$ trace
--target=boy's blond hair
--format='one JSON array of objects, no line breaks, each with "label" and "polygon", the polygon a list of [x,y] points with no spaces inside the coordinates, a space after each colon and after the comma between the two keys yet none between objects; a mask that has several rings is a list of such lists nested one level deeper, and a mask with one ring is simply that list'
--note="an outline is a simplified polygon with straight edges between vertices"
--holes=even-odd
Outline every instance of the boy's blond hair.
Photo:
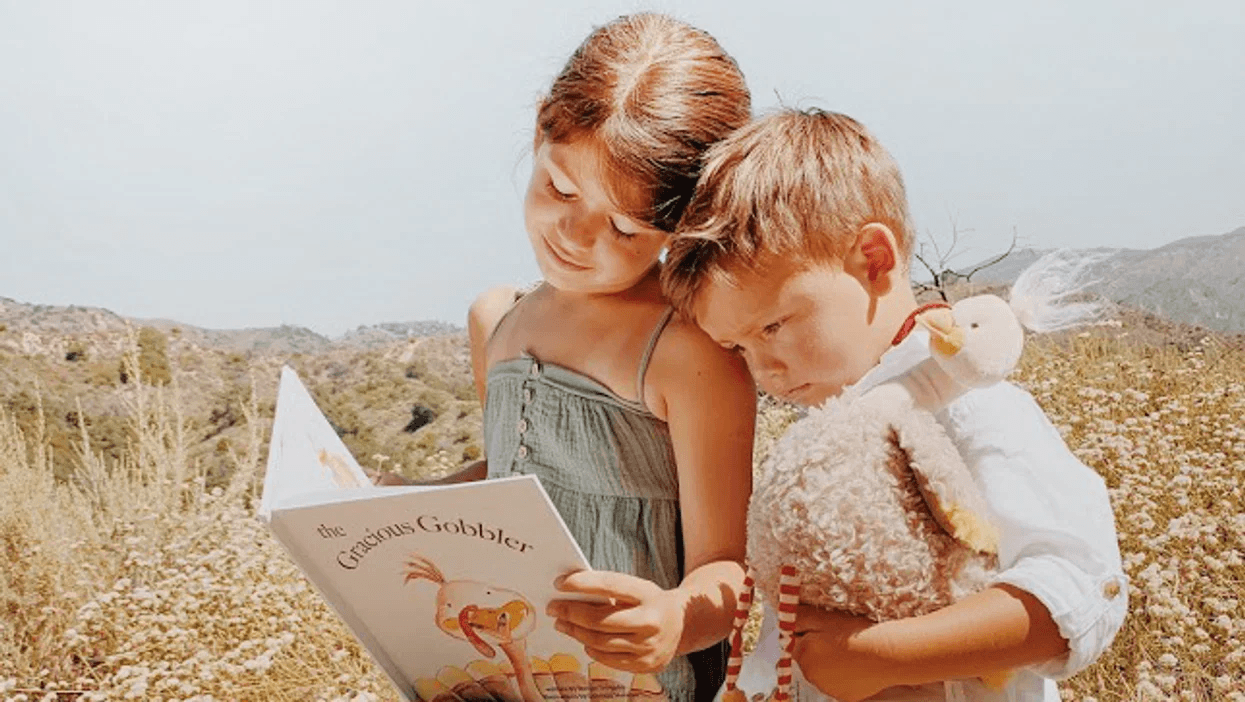
[{"label": "boy's blond hair", "polygon": [[711,147],[697,187],[670,245],[662,275],[663,288],[672,305],[689,316],[697,295],[708,280],[733,282],[732,271],[757,270],[770,255],[796,261],[842,263],[862,226],[876,222],[888,226],[896,237],[901,265],[906,269],[913,242],[902,177],[893,158],[861,124],[845,115],[817,110],[800,110],[785,108],[753,122]]}]

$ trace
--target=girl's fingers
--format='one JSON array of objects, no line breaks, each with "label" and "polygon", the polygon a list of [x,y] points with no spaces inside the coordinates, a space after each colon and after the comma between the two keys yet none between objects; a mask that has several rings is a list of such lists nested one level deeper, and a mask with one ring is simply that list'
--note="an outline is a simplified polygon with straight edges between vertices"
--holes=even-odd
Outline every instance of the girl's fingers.
[{"label": "girl's fingers", "polygon": [[582,570],[566,575],[556,581],[555,586],[561,591],[598,596],[610,599],[618,604],[638,604],[653,594],[654,590],[661,590],[658,586],[650,581],[627,574],[609,571]]},{"label": "girl's fingers", "polygon": [[560,619],[555,622],[555,629],[575,639],[589,649],[611,654],[639,654],[643,649],[626,634],[608,633],[595,630],[575,624],[564,619]]},{"label": "girl's fingers", "polygon": [[630,608],[620,608],[613,606],[566,600],[555,600],[548,605],[546,614],[551,617],[585,629],[607,634],[631,633],[637,628]]},{"label": "girl's fingers", "polygon": [[634,673],[647,673],[656,671],[638,661],[635,655],[605,651],[600,650],[585,646],[585,653],[594,660],[616,670]]}]

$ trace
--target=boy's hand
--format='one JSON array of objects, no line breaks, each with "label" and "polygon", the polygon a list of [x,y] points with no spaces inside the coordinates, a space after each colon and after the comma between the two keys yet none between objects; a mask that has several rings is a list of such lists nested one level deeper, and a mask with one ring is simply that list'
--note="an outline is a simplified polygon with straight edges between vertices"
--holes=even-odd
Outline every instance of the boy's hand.
[{"label": "boy's hand", "polygon": [[843,702],[854,702],[874,695],[892,684],[886,681],[884,675],[886,668],[877,664],[881,661],[861,645],[861,635],[876,624],[868,618],[801,605],[797,611],[793,657],[805,678],[822,692]]},{"label": "boy's hand", "polygon": [[638,673],[654,673],[663,669],[676,656],[683,631],[685,603],[677,590],[664,590],[653,582],[624,573],[586,570],[566,575],[555,584],[563,592],[603,596],[610,599],[610,604],[554,599],[545,612],[556,619],[555,628],[584,644],[586,654],[611,668]]}]

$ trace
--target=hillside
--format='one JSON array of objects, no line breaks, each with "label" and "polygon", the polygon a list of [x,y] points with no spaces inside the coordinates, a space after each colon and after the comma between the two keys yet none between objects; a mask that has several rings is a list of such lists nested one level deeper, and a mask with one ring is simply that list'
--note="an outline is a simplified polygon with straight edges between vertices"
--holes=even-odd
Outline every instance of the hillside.
[{"label": "hillside", "polygon": [[[14,318],[12,302],[6,301],[7,321],[0,322],[0,407],[8,411],[28,434],[42,433],[55,452],[52,461],[59,476],[69,474],[77,460],[85,427],[92,452],[119,461],[137,433],[125,398],[131,394],[135,376],[172,379],[165,391],[176,395],[191,457],[204,466],[210,479],[224,481],[234,466],[233,448],[250,440],[245,426],[268,428],[271,421],[279,368],[287,363],[297,371],[354,455],[366,466],[385,464],[413,476],[438,475],[481,454],[479,408],[470,374],[466,336],[462,332],[397,338],[382,344],[329,344],[313,354],[287,350],[300,335],[290,334],[285,345],[278,343],[281,329],[248,337],[221,335],[207,339],[178,325],[165,332],[154,326],[133,329],[107,311],[63,308],[55,313],[29,305],[27,318]],[[246,340],[247,351],[232,350],[220,340]]]},{"label": "hillside", "polygon": [[45,349],[50,352],[59,349],[52,340],[71,336],[91,342],[89,337],[123,335],[127,327],[150,326],[201,347],[233,352],[258,352],[318,354],[341,348],[374,348],[394,341],[459,333],[462,328],[442,321],[393,322],[360,326],[339,336],[330,338],[301,326],[285,325],[274,327],[228,330],[208,329],[164,319],[127,318],[104,308],[31,304],[0,297],[0,326],[26,339],[22,351],[28,353],[39,352],[41,343],[53,342],[54,346]]},{"label": "hillside", "polygon": [[[1128,307],[1140,309],[1166,319],[1228,332],[1245,332],[1245,226],[1223,235],[1191,237],[1151,250],[1119,249],[1087,249],[1109,255],[1091,272],[1100,281],[1089,289]],[[976,283],[1011,284],[1020,272],[1047,250],[1023,249],[1014,252],[998,264],[982,269],[971,279]]]}]

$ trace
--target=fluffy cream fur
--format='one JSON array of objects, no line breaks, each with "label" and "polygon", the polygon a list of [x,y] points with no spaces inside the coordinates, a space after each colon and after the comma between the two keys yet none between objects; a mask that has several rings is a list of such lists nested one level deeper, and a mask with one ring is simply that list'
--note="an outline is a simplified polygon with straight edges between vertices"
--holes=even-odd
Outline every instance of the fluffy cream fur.
[{"label": "fluffy cream fur", "polygon": [[794,424],[771,451],[754,490],[748,517],[748,553],[759,590],[775,605],[779,571],[783,564],[795,565],[801,580],[800,602],[885,620],[928,613],[984,586],[996,564],[994,531],[985,518],[985,505],[959,453],[930,412],[901,403],[863,402],[849,396],[833,399]]}]

